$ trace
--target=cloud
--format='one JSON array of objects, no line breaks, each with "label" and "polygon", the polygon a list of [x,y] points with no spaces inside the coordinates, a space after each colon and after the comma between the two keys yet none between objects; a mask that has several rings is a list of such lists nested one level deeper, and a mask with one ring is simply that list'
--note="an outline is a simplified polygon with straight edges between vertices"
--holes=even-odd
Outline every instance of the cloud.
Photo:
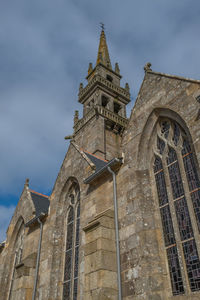
[{"label": "cloud", "polygon": [[12,216],[15,208],[15,206],[8,206],[10,207],[0,205],[0,242],[4,241],[6,238],[6,231]]},{"label": "cloud", "polygon": [[80,82],[86,83],[85,79],[89,61],[95,63],[100,30],[99,22],[104,22],[111,59],[113,64],[118,61],[123,76],[122,85],[129,82],[133,99],[127,110],[132,107],[144,75],[143,67],[147,61],[151,61],[153,70],[190,77],[198,78],[200,66],[199,53],[200,43],[198,37],[198,31],[200,23],[199,15],[200,5],[198,1],[194,0],[193,4],[188,0],[176,1],[144,0],[136,1],[128,0],[124,2],[118,0],[102,1],[54,0],[34,1],[20,0],[11,4],[7,1],[0,4],[0,16],[1,20],[0,35],[0,137],[1,141],[0,158],[1,167],[0,172],[0,203],[9,205],[7,194],[19,197],[25,178],[29,176],[31,187],[43,193],[50,193],[68,146],[64,140],[64,136],[72,133],[74,109],[79,109],[82,113],[82,107],[77,101],[78,87]]}]

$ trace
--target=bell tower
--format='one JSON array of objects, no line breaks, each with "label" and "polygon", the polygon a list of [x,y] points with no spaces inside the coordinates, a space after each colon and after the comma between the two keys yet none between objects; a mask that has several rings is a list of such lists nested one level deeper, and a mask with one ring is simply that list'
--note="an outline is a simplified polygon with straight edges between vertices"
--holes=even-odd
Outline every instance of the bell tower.
[{"label": "bell tower", "polygon": [[81,82],[79,90],[78,100],[83,106],[83,117],[79,120],[77,111],[75,114],[74,121],[74,138],[75,142],[85,149],[105,159],[109,160],[114,157],[119,156],[120,150],[119,148],[121,140],[121,136],[128,123],[128,119],[126,117],[126,106],[130,101],[130,95],[128,82],[123,89],[120,85],[120,81],[122,77],[120,74],[121,73],[117,62],[113,71],[112,67],[104,30],[104,29],[102,28],[97,56],[96,65],[93,67],[92,63],[89,63],[88,74],[86,78],[88,83],[85,88]]}]

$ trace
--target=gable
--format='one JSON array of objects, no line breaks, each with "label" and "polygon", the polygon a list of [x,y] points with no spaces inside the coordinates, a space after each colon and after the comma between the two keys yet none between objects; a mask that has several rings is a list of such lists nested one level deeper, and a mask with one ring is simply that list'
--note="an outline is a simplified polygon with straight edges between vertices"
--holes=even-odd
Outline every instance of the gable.
[{"label": "gable", "polygon": [[33,217],[35,209],[34,205],[27,187],[26,184],[21,195],[18,203],[15,210],[12,218],[9,225],[7,232],[7,240],[9,241],[13,233],[15,227],[17,223],[20,218],[23,218],[24,222],[25,223],[26,223]]},{"label": "gable", "polygon": [[[194,98],[196,93],[200,88],[200,80],[196,80],[184,78],[179,76],[170,75],[151,71],[147,71],[145,75],[133,109],[143,106],[149,101],[151,100],[152,104],[156,101],[160,100],[162,104],[162,99],[167,97],[169,100],[176,97],[180,96],[182,97],[192,95]],[[200,90],[199,93],[200,95]]]}]

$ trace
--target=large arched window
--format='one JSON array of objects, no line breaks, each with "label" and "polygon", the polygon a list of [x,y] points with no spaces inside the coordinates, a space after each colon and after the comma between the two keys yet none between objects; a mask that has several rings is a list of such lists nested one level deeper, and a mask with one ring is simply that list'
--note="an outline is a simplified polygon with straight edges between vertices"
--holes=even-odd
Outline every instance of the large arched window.
[{"label": "large arched window", "polygon": [[167,119],[162,119],[157,125],[157,133],[154,151],[154,173],[157,189],[162,226],[170,276],[173,295],[183,294],[187,292],[200,291],[200,263],[197,245],[197,238],[199,241],[200,223],[200,184],[197,166],[190,142],[186,133],[177,123]]},{"label": "large arched window", "polygon": [[80,192],[79,188],[77,184],[74,184],[67,195],[68,210],[66,222],[66,235],[65,256],[64,271],[63,294],[63,300],[76,300],[78,293],[78,281],[79,267],[78,269],[79,263],[79,242],[80,220]]},{"label": "large arched window", "polygon": [[13,293],[13,288],[14,282],[16,275],[15,271],[18,265],[19,267],[20,263],[21,265],[23,252],[24,236],[25,234],[24,221],[22,217],[21,216],[18,220],[17,224],[16,224],[14,232],[16,231],[16,238],[13,247],[13,251],[14,257],[11,275],[10,285],[8,295],[8,300],[15,299],[13,298],[17,296]]},{"label": "large arched window", "polygon": [[20,232],[19,232],[16,244],[16,251],[15,249],[16,257],[16,265],[19,265],[21,263],[23,251],[24,235],[24,225],[23,223],[20,229]]}]

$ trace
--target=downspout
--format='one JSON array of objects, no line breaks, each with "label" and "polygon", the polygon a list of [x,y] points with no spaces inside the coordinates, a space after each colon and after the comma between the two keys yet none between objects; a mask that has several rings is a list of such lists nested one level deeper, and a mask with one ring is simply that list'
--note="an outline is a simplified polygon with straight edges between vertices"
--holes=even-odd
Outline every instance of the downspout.
[{"label": "downspout", "polygon": [[40,258],[41,246],[42,238],[43,228],[43,224],[38,216],[37,220],[40,225],[40,235],[38,245],[37,256],[36,267],[35,274],[34,283],[34,287],[32,296],[32,300],[35,300],[37,287],[38,276],[39,268]]},{"label": "downspout", "polygon": [[122,298],[121,280],[121,271],[120,258],[120,254],[119,237],[118,219],[118,211],[117,198],[116,181],[116,175],[114,171],[108,166],[107,169],[112,175],[113,177],[113,193],[114,207],[115,223],[115,227],[116,245],[117,263],[117,271],[118,289],[118,300],[121,300]]}]

